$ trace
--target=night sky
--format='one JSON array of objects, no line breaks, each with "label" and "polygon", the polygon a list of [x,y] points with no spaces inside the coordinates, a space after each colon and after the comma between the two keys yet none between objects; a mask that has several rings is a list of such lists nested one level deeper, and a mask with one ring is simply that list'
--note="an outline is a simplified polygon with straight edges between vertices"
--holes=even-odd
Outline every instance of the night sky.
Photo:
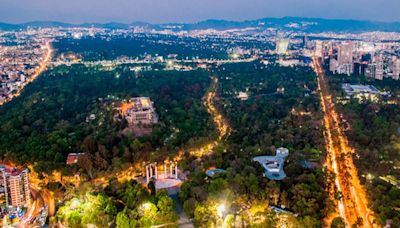
[{"label": "night sky", "polygon": [[293,16],[350,19],[361,19],[381,21],[400,21],[400,0],[0,0],[0,22],[16,23],[41,20],[48,20],[74,23],[91,22],[125,22],[142,21],[154,23],[183,22],[194,22],[207,19],[219,19],[236,20],[257,19],[265,17],[274,17]]}]

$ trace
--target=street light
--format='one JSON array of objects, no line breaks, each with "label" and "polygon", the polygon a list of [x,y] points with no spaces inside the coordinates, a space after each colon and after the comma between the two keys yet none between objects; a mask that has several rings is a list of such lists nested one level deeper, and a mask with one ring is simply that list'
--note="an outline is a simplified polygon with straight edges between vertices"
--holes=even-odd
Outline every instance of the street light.
[{"label": "street light", "polygon": [[224,204],[220,204],[217,208],[217,214],[221,217],[223,217],[223,215],[225,211],[225,209],[226,209]]},{"label": "street light", "polygon": [[144,210],[148,210],[151,206],[152,205],[148,202],[143,204],[142,205],[142,206]]},{"label": "street light", "polygon": [[73,198],[71,203],[70,205],[70,209],[74,210],[81,206],[81,203],[79,199],[77,198]]},{"label": "street light", "polygon": [[170,60],[167,61],[167,66],[169,67],[173,67],[174,65],[174,61]]}]

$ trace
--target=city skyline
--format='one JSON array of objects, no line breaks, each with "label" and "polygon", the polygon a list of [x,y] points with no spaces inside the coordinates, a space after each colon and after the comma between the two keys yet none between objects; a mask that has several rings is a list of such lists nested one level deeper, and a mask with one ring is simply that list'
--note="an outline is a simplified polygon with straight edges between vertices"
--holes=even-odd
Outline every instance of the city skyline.
[{"label": "city skyline", "polygon": [[400,7],[400,1],[390,0],[384,2],[380,0],[357,0],[349,2],[344,0],[335,1],[331,0],[326,1],[310,0],[301,1],[297,0],[270,1],[254,0],[247,1],[233,0],[223,0],[216,2],[209,0],[205,0],[201,2],[191,2],[180,0],[163,1],[157,0],[146,1],[142,0],[133,1],[119,0],[111,2],[104,0],[69,1],[61,0],[56,2],[48,0],[39,0],[34,2],[27,0],[14,1],[10,0],[4,0],[0,5],[0,21],[8,23],[22,23],[32,21],[60,21],[70,23],[99,23],[114,22],[129,23],[137,21],[143,21],[151,23],[190,23],[210,19],[218,19],[238,21],[258,19],[268,17],[283,17],[287,16],[335,19],[347,19],[377,21],[389,22],[400,21],[400,15],[396,12]]}]

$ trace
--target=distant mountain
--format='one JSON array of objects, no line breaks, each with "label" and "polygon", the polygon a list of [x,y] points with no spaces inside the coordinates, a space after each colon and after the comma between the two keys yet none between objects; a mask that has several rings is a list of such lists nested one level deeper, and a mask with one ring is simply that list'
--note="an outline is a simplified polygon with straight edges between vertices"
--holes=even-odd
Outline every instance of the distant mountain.
[{"label": "distant mountain", "polygon": [[68,23],[59,22],[55,21],[31,21],[33,22],[29,22],[21,24],[20,24],[23,28],[30,27],[69,27],[72,25]]},{"label": "distant mountain", "polygon": [[306,32],[350,32],[355,33],[360,32],[375,31],[396,32],[400,32],[400,22],[378,22],[354,20],[325,19],[315,18],[285,17],[283,18],[265,18],[256,20],[242,21],[238,22],[234,21],[216,20],[208,20],[191,24],[184,24],[183,27],[185,30],[204,29],[215,29],[219,30],[240,28],[255,27],[263,29],[273,27],[271,28],[276,28],[288,30],[298,30]]},{"label": "distant mountain", "polygon": [[304,24],[306,25],[300,28],[308,32],[324,32],[328,31],[337,32],[358,32],[375,31],[396,32],[400,32],[400,22],[379,22],[367,21],[355,20],[333,19],[310,18],[288,17],[279,19],[275,18],[266,18],[258,20],[258,21],[267,23],[271,23],[275,25],[286,26],[291,23]]},{"label": "distant mountain", "polygon": [[27,27],[37,28],[42,27],[40,28],[49,27],[60,27],[64,28],[77,27],[82,27],[87,28],[94,27],[98,28],[119,29],[128,29],[135,26],[146,27],[158,28],[158,26],[157,25],[153,25],[145,22],[134,22],[130,24],[119,23],[115,22],[105,23],[91,23],[75,24],[67,23],[52,21],[32,21],[34,22],[29,22],[20,24],[16,24],[0,23],[0,30],[15,30],[29,28]]},{"label": "distant mountain", "polygon": [[19,25],[4,23],[0,23],[0,30],[14,30],[19,29],[22,27]]},{"label": "distant mountain", "polygon": [[281,18],[265,18],[256,20],[238,21],[216,20],[207,20],[194,23],[179,23],[157,24],[151,24],[144,22],[136,22],[128,24],[114,22],[106,23],[95,23],[73,24],[50,21],[37,21],[20,24],[14,24],[0,23],[0,30],[10,30],[23,29],[29,27],[93,27],[115,29],[126,29],[134,26],[143,27],[160,30],[161,29],[171,29],[176,31],[183,30],[189,31],[191,30],[214,29],[218,30],[237,29],[252,27],[262,30],[269,28],[275,28],[287,30],[310,32],[348,32],[355,33],[373,31],[400,32],[400,22],[381,22],[354,20],[328,19],[314,18],[286,17]]}]

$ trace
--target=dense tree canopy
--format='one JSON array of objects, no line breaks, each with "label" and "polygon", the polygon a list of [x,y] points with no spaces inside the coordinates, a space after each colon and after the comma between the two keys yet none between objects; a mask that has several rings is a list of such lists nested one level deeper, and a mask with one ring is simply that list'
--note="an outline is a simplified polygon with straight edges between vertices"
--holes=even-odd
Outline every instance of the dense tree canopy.
[{"label": "dense tree canopy", "polygon": [[[227,208],[225,222],[228,220],[237,225],[241,222],[266,227],[274,227],[277,221],[282,217],[274,213],[270,206],[277,206],[289,211],[288,218],[293,224],[306,227],[322,226],[321,221],[325,214],[324,209],[327,198],[324,188],[325,175],[319,166],[310,169],[302,166],[302,162],[311,161],[319,165],[322,160],[324,151],[318,96],[315,92],[316,88],[316,79],[314,73],[308,68],[284,68],[272,65],[266,66],[255,63],[224,65],[213,69],[212,73],[218,76],[218,94],[217,103],[220,109],[227,118],[232,131],[220,148],[216,148],[213,154],[206,158],[200,164],[195,160],[189,165],[193,170],[189,182],[183,184],[180,194],[180,198],[184,203],[184,209],[188,215],[193,217],[197,225],[202,226],[221,224],[222,220],[218,213],[218,206],[222,204]],[[275,149],[282,146],[289,148],[290,154],[284,168],[288,177],[281,181],[268,180],[263,175],[263,169],[258,164],[251,161],[252,157],[259,155],[270,155],[275,153]],[[204,171],[210,167],[218,167],[227,171],[212,178],[206,177]],[[244,102],[236,98],[239,92],[246,92],[250,98]],[[290,213],[300,216],[295,219]]]},{"label": "dense tree canopy", "polygon": [[[173,153],[191,140],[212,137],[213,126],[205,109],[201,104],[201,100],[209,84],[208,75],[202,71],[185,72],[169,71],[155,71],[136,73],[132,72],[128,66],[121,66],[111,71],[106,71],[100,68],[88,68],[82,65],[75,65],[71,67],[61,66],[47,71],[24,90],[21,96],[0,108],[0,155],[16,162],[23,163],[39,162],[36,166],[37,171],[47,171],[64,165],[67,154],[73,152],[85,152],[88,156],[85,163],[85,170],[105,170],[115,161],[132,162],[142,158],[156,155],[161,158]],[[137,138],[119,133],[124,127],[124,122],[114,121],[114,107],[120,100],[137,96],[148,96],[153,100],[160,122],[153,127],[153,132],[150,136]],[[86,120],[90,114],[94,114],[96,119],[90,121]],[[159,151],[152,155],[155,150]]]}]

